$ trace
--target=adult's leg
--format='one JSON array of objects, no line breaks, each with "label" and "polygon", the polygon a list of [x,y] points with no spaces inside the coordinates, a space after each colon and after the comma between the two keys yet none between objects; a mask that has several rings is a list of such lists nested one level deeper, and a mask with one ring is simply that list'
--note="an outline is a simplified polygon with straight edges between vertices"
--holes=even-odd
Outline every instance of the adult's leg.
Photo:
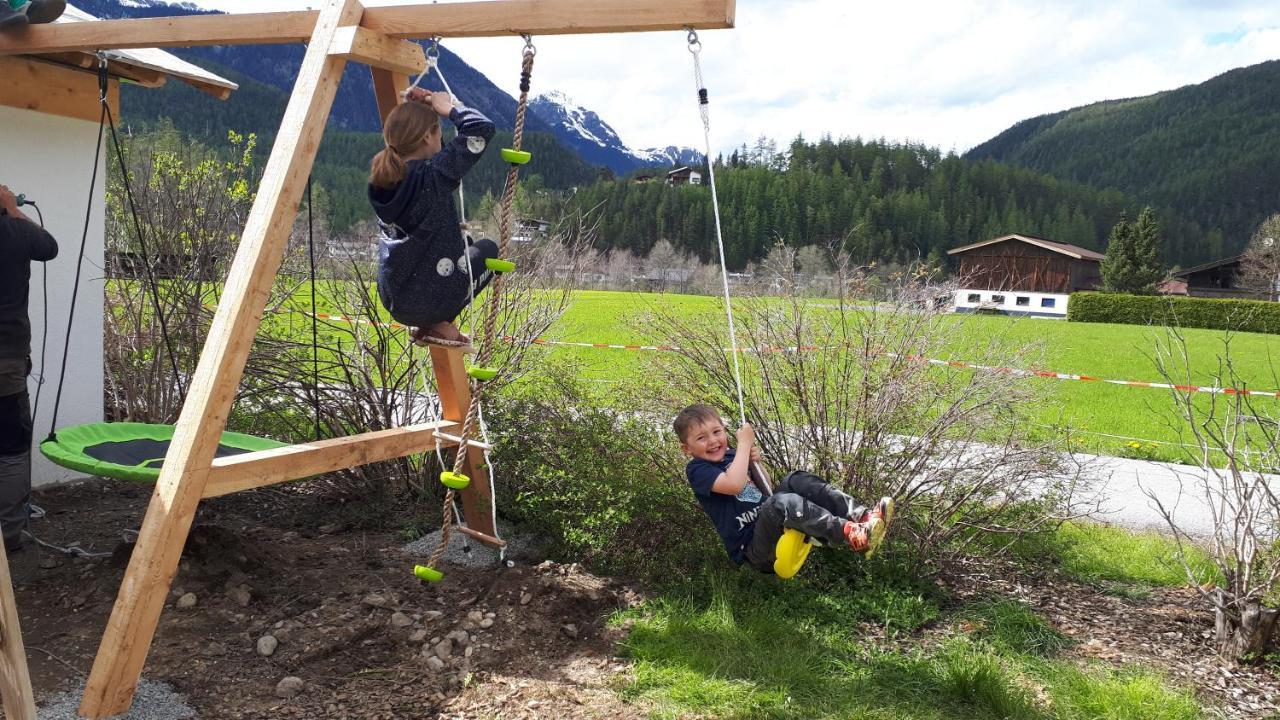
[{"label": "adult's leg", "polygon": [[777,490],[782,493],[795,493],[820,506],[836,516],[858,521],[868,509],[861,503],[815,475],[805,471],[794,471],[788,474]]},{"label": "adult's leg", "polygon": [[32,427],[29,397],[25,388],[19,393],[0,397],[0,527],[3,531],[5,545],[8,550],[15,550],[22,546],[22,533],[27,527],[31,486],[31,452]]},{"label": "adult's leg", "polygon": [[748,561],[758,569],[772,568],[776,550],[776,544],[785,529],[794,529],[831,545],[847,545],[848,541],[844,534],[845,518],[834,515],[826,509],[796,493],[788,492],[777,492],[760,506],[755,525],[754,536],[746,551]]}]

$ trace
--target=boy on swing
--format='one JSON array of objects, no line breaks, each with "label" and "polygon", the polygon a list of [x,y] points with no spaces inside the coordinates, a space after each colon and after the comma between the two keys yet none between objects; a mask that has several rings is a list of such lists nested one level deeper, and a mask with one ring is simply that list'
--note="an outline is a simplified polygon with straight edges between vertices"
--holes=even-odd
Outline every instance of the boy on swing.
[{"label": "boy on swing", "polygon": [[828,545],[846,545],[868,558],[874,555],[883,541],[893,514],[893,498],[885,497],[871,510],[816,476],[803,471],[790,472],[772,496],[766,498],[751,480],[751,464],[761,459],[752,427],[745,423],[737,432],[737,450],[729,447],[724,423],[717,409],[700,403],[683,409],[672,424],[684,451],[691,459],[686,468],[686,476],[702,508],[712,520],[731,560],[738,565],[745,563],[763,573],[774,573],[775,548],[785,529],[795,529]]}]

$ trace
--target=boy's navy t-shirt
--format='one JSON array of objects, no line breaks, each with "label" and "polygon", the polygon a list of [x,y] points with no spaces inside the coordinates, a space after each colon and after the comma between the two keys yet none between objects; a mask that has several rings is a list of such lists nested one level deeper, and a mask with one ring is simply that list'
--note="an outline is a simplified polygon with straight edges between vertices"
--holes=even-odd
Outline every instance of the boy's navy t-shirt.
[{"label": "boy's navy t-shirt", "polygon": [[753,483],[749,483],[735,496],[714,492],[712,488],[715,482],[728,468],[735,456],[735,450],[729,449],[720,463],[696,458],[690,461],[686,468],[687,478],[702,508],[711,519],[717,530],[732,561],[740,565],[745,561],[744,549],[753,537],[754,525],[763,497],[761,492]]}]

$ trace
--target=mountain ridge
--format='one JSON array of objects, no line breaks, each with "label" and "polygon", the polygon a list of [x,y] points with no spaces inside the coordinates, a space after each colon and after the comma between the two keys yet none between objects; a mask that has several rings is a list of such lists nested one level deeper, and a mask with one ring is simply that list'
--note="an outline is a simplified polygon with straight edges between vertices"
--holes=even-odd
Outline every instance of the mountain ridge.
[{"label": "mountain ridge", "polygon": [[1101,101],[1025,119],[966,152],[963,157],[972,161],[990,159],[1044,172],[1064,180],[1119,190],[1156,206],[1174,209],[1208,228],[1222,228],[1221,238],[1207,232],[1204,240],[1215,257],[1238,252],[1262,219],[1280,210],[1280,187],[1272,180],[1280,169],[1280,61],[1270,61],[1225,72],[1204,82],[1137,97]]}]

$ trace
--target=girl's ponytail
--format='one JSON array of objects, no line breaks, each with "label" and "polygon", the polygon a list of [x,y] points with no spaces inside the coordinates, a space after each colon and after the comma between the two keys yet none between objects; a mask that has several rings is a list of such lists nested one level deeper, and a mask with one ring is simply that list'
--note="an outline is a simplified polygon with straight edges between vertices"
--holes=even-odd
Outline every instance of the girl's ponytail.
[{"label": "girl's ponytail", "polygon": [[376,187],[391,188],[403,180],[407,171],[407,164],[403,156],[412,154],[421,146],[427,134],[435,131],[439,123],[439,117],[430,106],[420,102],[411,101],[400,104],[390,112],[384,124],[383,134],[385,146],[371,161],[369,182]]},{"label": "girl's ponytail", "polygon": [[399,183],[404,177],[407,170],[407,165],[404,160],[394,148],[388,145],[374,156],[371,163],[369,183],[379,188],[390,188]]}]

